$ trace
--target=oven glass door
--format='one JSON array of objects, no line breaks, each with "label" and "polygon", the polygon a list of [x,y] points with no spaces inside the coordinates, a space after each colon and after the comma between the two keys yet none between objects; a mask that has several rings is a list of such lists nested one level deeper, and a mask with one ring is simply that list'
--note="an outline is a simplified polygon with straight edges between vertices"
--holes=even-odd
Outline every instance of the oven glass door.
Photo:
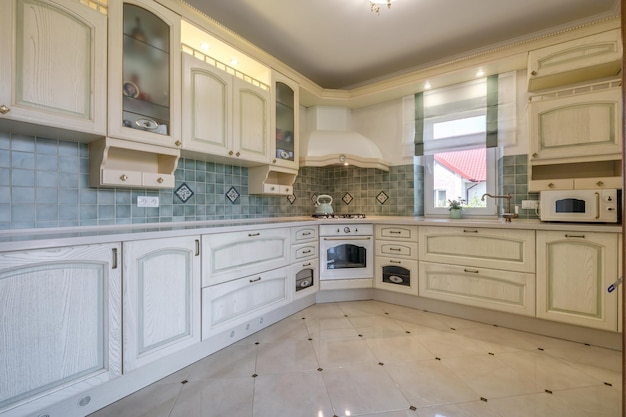
[{"label": "oven glass door", "polygon": [[335,238],[322,238],[320,245],[320,280],[331,279],[348,279],[373,278],[373,238],[369,236],[363,237]]}]

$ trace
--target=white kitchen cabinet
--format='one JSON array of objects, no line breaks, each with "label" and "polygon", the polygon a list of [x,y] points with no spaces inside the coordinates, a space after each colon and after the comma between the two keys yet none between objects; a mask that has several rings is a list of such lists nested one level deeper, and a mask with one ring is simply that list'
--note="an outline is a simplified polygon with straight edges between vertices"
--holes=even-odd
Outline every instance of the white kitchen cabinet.
[{"label": "white kitchen cabinet", "polygon": [[294,81],[276,71],[272,71],[272,95],[273,101],[272,126],[271,131],[273,135],[271,142],[271,164],[274,165],[297,170],[299,166],[299,87]]},{"label": "white kitchen cabinet", "polygon": [[[289,285],[291,268],[287,266],[258,274],[248,276],[202,289],[202,340],[206,339],[216,334],[220,333],[247,322],[255,321],[260,325],[263,321],[264,314],[289,303],[291,299]],[[249,323],[248,329],[259,330]]]},{"label": "white kitchen cabinet", "polygon": [[[20,122],[62,129],[72,139],[106,135],[107,25],[107,16],[75,0],[4,0],[0,17],[0,125],[14,128],[13,122]],[[40,134],[50,134],[49,130],[42,128]]]},{"label": "white kitchen cabinet", "polygon": [[537,161],[549,159],[563,160],[568,158],[591,157],[607,159],[607,155],[614,155],[617,160],[621,152],[621,88],[610,88],[608,89],[583,93],[566,95],[561,97],[530,102],[528,109],[530,140],[530,161]]},{"label": "white kitchen cabinet", "polygon": [[188,154],[203,158],[222,160],[226,158],[233,163],[245,165],[269,164],[270,100],[270,92],[266,89],[243,80],[201,59],[202,54],[197,58],[183,52],[183,100],[182,104],[184,121],[182,146],[184,151]]},{"label": "white kitchen cabinet", "polygon": [[[102,244],[0,253],[0,336],[3,365],[2,377],[0,381],[0,412],[16,407],[19,415],[38,415],[45,407],[77,395],[121,375],[122,360],[121,319],[121,267],[118,261],[119,244]],[[86,397],[78,403],[89,403],[90,398]]]},{"label": "white kitchen cabinet", "polygon": [[418,295],[418,227],[406,225],[385,225],[375,224],[375,272],[374,287],[387,290],[415,295]]},{"label": "white kitchen cabinet", "polygon": [[291,259],[290,286],[295,291],[294,295],[294,299],[299,299],[319,291],[319,239],[318,226],[301,226],[291,228]]},{"label": "white kitchen cabinet", "polygon": [[108,86],[108,135],[115,138],[174,148],[181,147],[181,58],[181,17],[167,8],[154,1],[148,0],[109,1]]},{"label": "white kitchen cabinet", "polygon": [[297,244],[305,242],[310,242],[312,241],[317,242],[319,237],[319,231],[317,225],[310,225],[312,226],[307,226],[291,227],[291,244]]},{"label": "white kitchen cabinet", "polygon": [[419,228],[419,260],[438,263],[513,271],[535,273],[535,232],[531,230],[486,228],[425,226]]},{"label": "white kitchen cabinet", "polygon": [[123,290],[124,312],[123,322],[124,328],[124,372],[127,372],[201,341],[200,317],[201,288],[200,259],[200,237],[189,236],[124,242],[123,247],[124,285]]},{"label": "white kitchen cabinet", "polygon": [[622,55],[622,47],[620,29],[611,30],[536,50],[530,51],[528,57],[528,91],[533,91],[618,75],[621,69]]},{"label": "white kitchen cabinet", "polygon": [[537,317],[567,323],[617,332],[618,297],[607,292],[607,287],[618,278],[620,271],[618,271],[618,233],[585,232],[537,231]]},{"label": "white kitchen cabinet", "polygon": [[529,316],[535,316],[535,274],[455,265],[450,265],[427,262],[419,262],[419,295],[423,297],[467,305]]},{"label": "white kitchen cabinet", "polygon": [[214,285],[253,274],[289,265],[290,259],[290,228],[276,228],[256,231],[222,233],[202,236],[202,287]]}]

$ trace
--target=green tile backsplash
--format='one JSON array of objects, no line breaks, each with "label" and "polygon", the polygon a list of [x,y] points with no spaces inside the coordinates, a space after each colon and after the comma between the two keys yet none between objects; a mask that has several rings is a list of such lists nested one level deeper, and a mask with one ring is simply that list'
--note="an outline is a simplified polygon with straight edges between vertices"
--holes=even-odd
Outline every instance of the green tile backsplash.
[{"label": "green tile backsplash", "polygon": [[[315,195],[328,194],[334,198],[333,207],[336,213],[362,213],[368,215],[410,216],[423,214],[423,167],[419,165],[392,166],[389,172],[355,167],[302,167],[294,185],[294,199],[283,196],[249,195],[248,190],[248,168],[182,158],[175,173],[176,182],[174,190],[148,190],[140,188],[92,188],[88,186],[88,145],[79,143],[0,132],[0,229],[13,229],[191,221],[286,216],[308,216],[315,212]],[[521,199],[538,199],[537,193],[527,193],[527,155],[515,155],[502,157],[498,162],[499,193],[512,193],[514,203],[521,206]],[[159,208],[140,208],[136,206],[137,196],[159,196],[160,204]],[[195,194],[185,203],[173,192],[184,182]],[[225,194],[232,186],[240,196],[232,203]],[[520,210],[520,218],[536,218],[534,210]],[[376,199],[382,191],[387,198]]]}]

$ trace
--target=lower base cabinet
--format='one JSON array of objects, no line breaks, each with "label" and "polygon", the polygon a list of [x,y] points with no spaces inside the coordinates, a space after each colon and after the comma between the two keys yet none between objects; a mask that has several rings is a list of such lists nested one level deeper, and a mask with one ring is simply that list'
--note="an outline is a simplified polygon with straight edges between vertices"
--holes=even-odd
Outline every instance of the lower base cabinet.
[{"label": "lower base cabinet", "polygon": [[124,285],[123,289],[124,311],[123,325],[124,353],[124,369],[125,373],[191,345],[200,342],[200,295],[201,285],[199,237],[189,236],[127,242],[123,243],[124,263]]},{"label": "lower base cabinet", "polygon": [[223,283],[203,288],[202,293],[202,339],[204,340],[211,336],[239,325],[253,319],[262,320],[262,315],[281,306],[285,305],[291,301],[293,290],[289,284],[294,281],[290,277],[291,268],[287,266],[281,268]]},{"label": "lower base cabinet", "polygon": [[529,316],[535,316],[535,274],[527,273],[453,265],[449,265],[425,262],[419,262],[419,296],[435,299]]},{"label": "lower base cabinet", "polygon": [[[4,364],[0,381],[0,413],[16,407],[14,415],[39,415],[40,410],[121,375],[122,356],[121,345],[121,270],[118,266],[119,244],[102,244],[0,253],[0,353]],[[89,404],[91,398],[87,395],[78,402],[79,407]]]},{"label": "lower base cabinet", "polygon": [[378,256],[375,259],[375,279],[374,284],[375,288],[415,295],[418,295],[418,261]]},{"label": "lower base cabinet", "polygon": [[618,279],[618,233],[608,233],[568,231],[537,231],[537,317],[555,321],[612,331],[618,331],[618,290],[608,294],[607,287]]}]

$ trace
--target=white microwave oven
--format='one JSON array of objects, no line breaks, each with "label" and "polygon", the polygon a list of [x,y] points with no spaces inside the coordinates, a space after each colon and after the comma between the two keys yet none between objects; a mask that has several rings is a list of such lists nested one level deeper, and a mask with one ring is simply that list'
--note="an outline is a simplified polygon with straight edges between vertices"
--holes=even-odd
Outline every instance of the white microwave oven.
[{"label": "white microwave oven", "polygon": [[618,223],[619,211],[618,191],[615,189],[599,189],[597,190],[566,190],[540,191],[539,215],[541,221],[579,222]]}]

